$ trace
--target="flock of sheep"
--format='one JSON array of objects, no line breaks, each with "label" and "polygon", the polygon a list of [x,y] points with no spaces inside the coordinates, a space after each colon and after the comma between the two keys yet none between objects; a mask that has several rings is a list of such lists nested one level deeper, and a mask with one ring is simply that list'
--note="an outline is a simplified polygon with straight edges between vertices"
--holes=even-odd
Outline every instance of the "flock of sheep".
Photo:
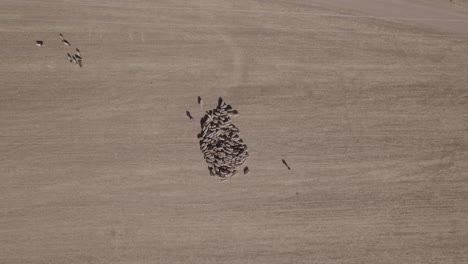
[{"label": "flock of sheep", "polygon": [[[239,115],[238,111],[233,109],[231,105],[227,105],[220,96],[216,109],[207,111],[205,115],[200,121],[201,127],[201,131],[198,135],[199,142],[204,158],[208,165],[208,169],[211,176],[217,176],[224,180],[237,174],[237,168],[243,165],[249,156],[248,148],[244,141],[240,138],[239,130],[232,122],[232,117]],[[282,158],[282,162],[289,171],[292,167]],[[246,166],[243,170],[244,175],[249,173],[250,169]],[[186,114],[192,122],[193,118],[189,111],[186,111]],[[199,95],[198,99],[198,103],[202,108],[203,102]]]},{"label": "flock of sheep", "polygon": [[[215,109],[207,111],[205,116],[200,121],[202,130],[198,136],[201,150],[208,165],[209,172],[213,176],[217,176],[224,180],[228,177],[234,176],[237,172],[236,168],[244,164],[249,155],[247,146],[239,136],[239,130],[232,122],[232,116],[238,115],[238,112],[228,105],[219,97],[218,105]],[[244,174],[247,174],[249,171],[248,167],[244,167]],[[199,104],[201,105],[201,98],[199,98]]]},{"label": "flock of sheep", "polygon": [[[83,62],[83,59],[80,51],[77,47],[75,50],[75,54],[73,55],[72,55],[69,53],[67,53],[67,55],[69,62],[75,64],[81,68],[83,65],[82,60]],[[62,33],[59,33],[59,36],[63,44],[67,46],[71,46],[71,43],[67,40],[64,37]],[[40,40],[36,40],[36,46],[37,46],[41,47],[45,45],[44,41]]]}]

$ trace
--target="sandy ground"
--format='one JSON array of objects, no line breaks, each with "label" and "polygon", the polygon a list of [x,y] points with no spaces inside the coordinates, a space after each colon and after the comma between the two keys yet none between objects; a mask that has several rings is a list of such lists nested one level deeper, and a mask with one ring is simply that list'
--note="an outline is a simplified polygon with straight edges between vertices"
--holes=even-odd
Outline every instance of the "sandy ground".
[{"label": "sandy ground", "polygon": [[[466,263],[468,256],[468,21],[466,1],[443,2],[427,1],[262,0],[100,1],[5,1],[0,1],[0,83],[0,263],[381,263]],[[189,121],[184,112],[189,109],[197,120],[206,110],[215,107],[219,95],[241,112],[234,121],[250,150],[250,175],[237,175],[223,183],[210,176],[197,143],[198,123]],[[66,53],[77,47],[82,51],[85,66],[81,69],[67,62]],[[65,47],[57,37],[61,31],[73,46]],[[293,167],[289,172],[281,162],[282,157]],[[375,17],[411,17],[410,21]],[[197,96],[203,96],[204,108],[197,106]],[[45,40],[45,47],[36,47],[34,40]]]}]

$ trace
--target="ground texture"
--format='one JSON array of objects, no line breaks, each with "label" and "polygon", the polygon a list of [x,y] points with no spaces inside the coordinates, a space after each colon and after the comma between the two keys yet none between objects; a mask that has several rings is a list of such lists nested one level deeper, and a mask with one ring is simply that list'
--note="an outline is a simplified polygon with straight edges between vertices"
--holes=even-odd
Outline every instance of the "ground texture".
[{"label": "ground texture", "polygon": [[[1,0],[0,5],[0,227],[0,263],[17,264],[22,263],[261,263],[468,263],[468,1],[352,0],[187,0],[43,1]],[[234,121],[249,149],[249,175],[239,174],[222,182],[210,176],[198,142],[199,122],[206,110],[215,108],[220,96],[241,113]],[[66,53],[79,48],[83,57],[83,69],[69,63]],[[72,46],[62,45],[58,33],[62,32]],[[44,40],[44,47],[36,47],[35,40]],[[197,103],[197,96],[203,97],[203,109]],[[194,123],[187,118],[186,110],[194,116]],[[291,171],[280,161],[286,159]]]}]

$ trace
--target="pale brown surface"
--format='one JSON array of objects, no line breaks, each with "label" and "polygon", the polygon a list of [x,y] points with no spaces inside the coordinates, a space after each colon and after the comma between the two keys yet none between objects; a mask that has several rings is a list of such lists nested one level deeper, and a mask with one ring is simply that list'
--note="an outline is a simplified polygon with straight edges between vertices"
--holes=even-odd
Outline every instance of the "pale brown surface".
[{"label": "pale brown surface", "polygon": [[[363,1],[306,1],[302,0],[180,1],[99,1],[100,4],[130,5],[130,7],[77,6],[0,1],[1,60],[0,65],[0,263],[413,263],[467,263],[468,257],[468,136],[468,36],[443,37],[437,35],[468,35],[468,22],[415,21],[321,16],[288,12],[395,17],[399,7],[407,10],[401,16],[425,17],[429,11],[444,18],[468,19],[463,2],[458,9],[433,1],[376,1],[372,6]],[[235,122],[250,150],[250,175],[236,175],[224,183],[210,177],[197,142],[198,122],[189,123],[184,111],[189,110],[198,121],[204,111],[215,106],[219,95],[241,112]],[[77,46],[85,57],[82,70],[68,63],[65,54]],[[59,31],[73,44],[68,49],[58,39]],[[285,158],[293,170],[287,171],[280,159]],[[204,110],[197,103],[197,96],[203,96]],[[38,39],[45,40],[45,47],[34,46]],[[374,32],[379,34],[344,33],[340,31]],[[90,5],[97,1],[78,1]],[[157,6],[185,9],[162,9]]]}]

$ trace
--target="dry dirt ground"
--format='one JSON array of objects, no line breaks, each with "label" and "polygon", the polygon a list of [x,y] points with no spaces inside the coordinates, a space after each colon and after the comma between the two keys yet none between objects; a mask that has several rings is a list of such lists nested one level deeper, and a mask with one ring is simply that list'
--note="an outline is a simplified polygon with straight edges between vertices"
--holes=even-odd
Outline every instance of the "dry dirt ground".
[{"label": "dry dirt ground", "polygon": [[[0,4],[0,263],[172,263],[461,263],[468,262],[468,1],[404,0],[186,0],[44,1],[2,0]],[[206,110],[215,107],[219,95],[241,113],[234,121],[250,150],[250,175],[239,175],[222,182],[210,176],[197,142],[198,120]],[[82,51],[84,68],[78,68],[67,61],[66,54],[78,47]],[[63,46],[58,36],[61,31],[72,46]],[[196,119],[192,124],[184,113],[188,109]],[[197,96],[203,96],[204,108],[197,106]],[[292,168],[289,172],[280,161],[285,158]],[[45,47],[35,47],[35,40],[44,40]]]}]

